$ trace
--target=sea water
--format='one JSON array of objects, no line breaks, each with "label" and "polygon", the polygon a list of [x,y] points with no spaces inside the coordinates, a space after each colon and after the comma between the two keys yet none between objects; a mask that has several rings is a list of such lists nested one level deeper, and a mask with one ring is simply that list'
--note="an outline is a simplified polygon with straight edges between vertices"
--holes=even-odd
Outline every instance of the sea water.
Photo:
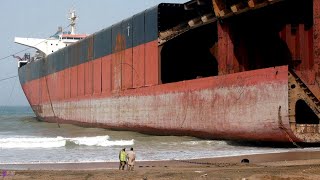
[{"label": "sea water", "polygon": [[[137,155],[137,160],[170,160],[175,159],[177,160],[188,159],[242,155],[265,153],[271,153],[289,151],[298,151],[293,147],[279,147],[255,146],[229,142],[225,141],[205,140],[192,137],[160,136],[147,135],[135,132],[125,131],[115,131],[98,128],[85,128],[72,125],[62,124],[50,123],[38,121],[35,116],[30,107],[0,107],[0,164],[51,163],[95,162],[117,161],[119,151],[123,148],[129,148],[133,147]],[[309,148],[309,150],[318,150],[318,148]]]}]

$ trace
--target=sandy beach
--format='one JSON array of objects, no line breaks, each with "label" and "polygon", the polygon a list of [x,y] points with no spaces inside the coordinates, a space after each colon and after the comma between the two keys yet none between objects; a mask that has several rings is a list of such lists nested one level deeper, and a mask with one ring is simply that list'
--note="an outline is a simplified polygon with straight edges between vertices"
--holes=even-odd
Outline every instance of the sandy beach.
[{"label": "sandy beach", "polygon": [[[298,152],[277,153],[242,156],[216,158],[200,159],[177,161],[179,160],[163,161],[138,161],[133,172],[118,170],[118,163],[112,162],[86,163],[50,164],[31,164],[9,165],[0,165],[0,168],[5,179],[94,179],[135,179],[139,180],[146,179],[158,179],[162,180],[169,179],[320,179],[320,152],[300,151]],[[250,163],[241,163],[242,159],[247,159]]]}]

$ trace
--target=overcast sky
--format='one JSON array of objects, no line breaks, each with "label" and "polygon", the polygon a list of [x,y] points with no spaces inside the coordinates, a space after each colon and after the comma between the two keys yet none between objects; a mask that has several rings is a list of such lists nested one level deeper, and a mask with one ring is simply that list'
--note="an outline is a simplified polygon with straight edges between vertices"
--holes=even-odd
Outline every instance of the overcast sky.
[{"label": "overcast sky", "polygon": [[[47,38],[56,32],[58,26],[66,27],[69,23],[67,19],[69,10],[74,8],[79,18],[77,24],[77,33],[91,34],[102,29],[153,6],[162,2],[179,3],[187,2],[189,0],[0,0],[0,59],[25,49],[26,47],[14,43],[14,37]],[[0,81],[0,106],[6,105],[11,106],[19,105],[20,106],[27,106],[29,105],[22,90],[18,77],[4,81]],[[0,61],[0,80],[9,77],[17,75],[17,60],[11,57]],[[19,56],[24,56],[22,52]]]}]

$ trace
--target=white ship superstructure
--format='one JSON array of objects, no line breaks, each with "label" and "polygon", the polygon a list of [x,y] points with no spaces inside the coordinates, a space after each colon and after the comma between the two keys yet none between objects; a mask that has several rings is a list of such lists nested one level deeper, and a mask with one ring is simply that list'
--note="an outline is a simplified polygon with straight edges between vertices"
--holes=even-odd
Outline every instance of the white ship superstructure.
[{"label": "white ship superstructure", "polygon": [[[71,22],[70,23],[71,31],[65,32],[63,31],[62,27],[59,27],[58,31],[48,39],[30,38],[15,37],[14,42],[18,44],[24,45],[29,47],[34,48],[37,50],[36,54],[34,58],[35,60],[46,56],[58,50],[76,42],[86,37],[88,35],[84,34],[76,34],[75,30],[77,17],[74,10],[69,14],[72,15],[68,18]],[[24,59],[24,61],[28,61],[26,60]],[[19,65],[20,67],[20,63],[19,61]]]}]

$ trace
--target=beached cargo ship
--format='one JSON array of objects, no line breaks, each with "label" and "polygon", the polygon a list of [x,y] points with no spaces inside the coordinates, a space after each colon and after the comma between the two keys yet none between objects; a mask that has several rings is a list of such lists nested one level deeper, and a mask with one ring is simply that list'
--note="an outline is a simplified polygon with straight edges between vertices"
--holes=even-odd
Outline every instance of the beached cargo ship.
[{"label": "beached cargo ship", "polygon": [[320,142],[319,118],[320,114],[319,64],[320,58],[320,0],[193,0],[183,4],[160,4],[133,16],[63,48],[45,55],[42,59],[24,63],[18,68],[21,85],[32,108],[39,119],[56,123],[69,123],[92,127],[100,127],[121,130],[128,130],[161,135],[186,135],[214,139],[292,142]]}]

